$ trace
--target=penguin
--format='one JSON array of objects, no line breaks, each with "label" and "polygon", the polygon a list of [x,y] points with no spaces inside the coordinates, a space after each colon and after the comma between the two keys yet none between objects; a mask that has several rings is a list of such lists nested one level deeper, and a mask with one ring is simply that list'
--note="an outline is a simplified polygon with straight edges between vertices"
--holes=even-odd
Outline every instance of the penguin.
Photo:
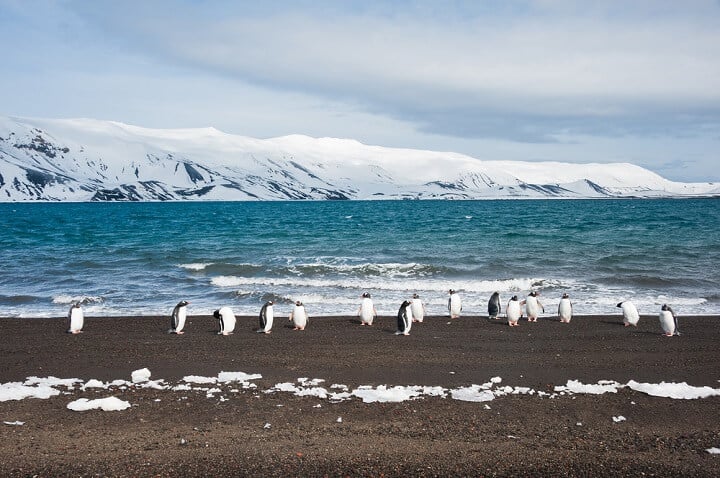
[{"label": "penguin", "polygon": [[455,290],[451,289],[449,291],[450,296],[448,300],[448,308],[449,314],[451,319],[459,318],[462,310],[461,297]]},{"label": "penguin", "polygon": [[562,297],[558,306],[558,316],[561,323],[569,323],[571,320],[573,312],[573,306],[568,294],[564,293]]},{"label": "penguin", "polygon": [[67,333],[76,334],[82,333],[82,329],[84,325],[84,316],[82,308],[80,302],[75,302],[69,310],[68,315],[69,329],[68,327]]},{"label": "penguin", "polygon": [[659,318],[660,324],[664,332],[664,335],[669,337],[675,335],[680,335],[678,328],[678,322],[677,317],[671,307],[666,304],[663,304],[660,311]]},{"label": "penguin", "polygon": [[259,333],[263,333],[267,334],[271,333],[271,331],[273,324],[274,316],[273,301],[267,301],[262,307],[260,311],[259,318],[259,322],[260,328],[256,331]]},{"label": "penguin", "polygon": [[233,333],[236,324],[236,320],[235,316],[230,307],[223,307],[219,309],[214,311],[213,316],[218,320],[219,328],[218,335],[229,335]]},{"label": "penguin", "polygon": [[397,330],[394,335],[409,335],[412,324],[411,305],[409,301],[405,300],[401,305],[398,312],[397,317]]},{"label": "penguin", "polygon": [[617,304],[617,307],[621,308],[623,312],[623,322],[625,327],[632,326],[636,328],[640,317],[637,309],[633,303],[629,301],[624,301]]},{"label": "penguin", "polygon": [[510,300],[507,305],[506,310],[506,314],[509,326],[519,326],[518,322],[522,315],[522,310],[520,301],[518,299],[517,295],[514,295]]},{"label": "penguin", "polygon": [[187,305],[191,302],[184,300],[182,300],[175,306],[172,312],[171,317],[171,327],[168,333],[180,334],[184,334],[183,330],[185,322],[187,315]]},{"label": "penguin", "polygon": [[375,317],[377,316],[377,313],[370,295],[368,292],[364,292],[361,297],[362,297],[362,301],[357,313],[360,318],[362,326],[366,325],[371,326]]},{"label": "penguin", "polygon": [[301,301],[297,300],[295,304],[293,310],[289,316],[289,320],[293,322],[294,326],[294,330],[304,330],[308,323],[309,319],[306,311],[304,306]]},{"label": "penguin", "polygon": [[526,306],[526,310],[527,318],[529,322],[536,322],[540,312],[544,312],[544,308],[537,298],[537,296],[540,294],[533,290],[523,302]]},{"label": "penguin", "polygon": [[499,292],[495,291],[491,296],[488,302],[488,318],[493,320],[497,319],[499,314],[502,312]]},{"label": "penguin", "polygon": [[422,323],[424,319],[424,316],[426,312],[425,306],[417,293],[414,293],[410,302],[411,306],[411,310],[414,322]]}]

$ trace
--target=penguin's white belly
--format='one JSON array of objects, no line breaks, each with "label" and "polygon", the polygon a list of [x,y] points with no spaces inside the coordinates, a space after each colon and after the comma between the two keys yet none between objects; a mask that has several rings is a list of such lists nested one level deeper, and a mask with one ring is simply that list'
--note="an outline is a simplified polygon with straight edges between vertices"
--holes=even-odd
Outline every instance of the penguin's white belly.
[{"label": "penguin's white belly", "polygon": [[228,307],[223,307],[218,311],[222,319],[222,328],[221,333],[228,334],[233,332],[236,325],[236,319],[232,310]]},{"label": "penguin's white belly", "polygon": [[82,330],[84,323],[84,315],[82,309],[78,308],[74,308],[71,312],[70,319],[70,331],[78,331]]},{"label": "penguin's white belly", "polygon": [[508,305],[506,311],[507,318],[509,323],[515,323],[519,320],[521,313],[521,309],[520,305],[518,301],[511,301]]},{"label": "penguin's white belly", "polygon": [[175,327],[174,332],[178,333],[182,331],[184,327],[187,315],[187,311],[186,307],[181,307],[177,312],[175,320]]},{"label": "penguin's white belly", "polygon": [[529,296],[526,300],[526,311],[528,318],[532,318],[537,317],[540,313],[540,308],[537,300],[535,297]]},{"label": "penguin's white belly", "polygon": [[675,330],[675,322],[672,313],[669,311],[661,311],[659,315],[659,321],[664,333],[669,334],[674,334]]},{"label": "penguin's white belly", "polygon": [[293,312],[293,323],[295,327],[302,328],[306,327],[307,321],[307,315],[304,307],[296,307]]},{"label": "penguin's white belly", "polygon": [[459,316],[461,312],[461,301],[459,296],[453,295],[450,299],[450,315],[455,316]]},{"label": "penguin's white belly", "polygon": [[371,324],[373,320],[374,316],[373,311],[373,302],[369,299],[364,299],[361,304],[360,317],[363,323]]},{"label": "penguin's white belly", "polygon": [[636,308],[633,304],[622,304],[621,309],[622,307],[623,313],[623,323],[630,325],[636,325],[639,321],[639,314]]},{"label": "penguin's white belly", "polygon": [[566,299],[561,299],[559,306],[559,316],[560,320],[568,322],[572,319],[572,308],[570,300]]},{"label": "penguin's white belly", "polygon": [[420,299],[413,299],[411,302],[411,310],[413,318],[418,322],[422,322],[424,318],[424,313],[421,301]]},{"label": "penguin's white belly", "polygon": [[263,331],[266,332],[270,331],[273,325],[274,317],[274,311],[272,306],[267,306],[265,312],[265,318],[266,322]]}]

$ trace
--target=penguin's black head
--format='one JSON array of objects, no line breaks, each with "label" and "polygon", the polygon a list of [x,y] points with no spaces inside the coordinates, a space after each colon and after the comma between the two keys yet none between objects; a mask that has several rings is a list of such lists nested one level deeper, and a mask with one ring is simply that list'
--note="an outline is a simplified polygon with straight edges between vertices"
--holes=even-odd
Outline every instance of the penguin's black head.
[{"label": "penguin's black head", "polygon": [[515,301],[519,300],[518,299],[517,295],[513,295],[515,296],[512,296],[511,300]]},{"label": "penguin's black head", "polygon": [[662,311],[666,311],[669,310],[669,306],[667,304],[663,304],[661,308]]},{"label": "penguin's black head", "polygon": [[616,307],[621,308],[623,303],[621,302],[617,304]]},{"label": "penguin's black head", "polygon": [[80,308],[81,306],[81,302],[75,302],[73,306],[75,308]]},{"label": "penguin's black head", "polygon": [[567,293],[563,293],[563,294],[562,298],[565,299],[569,298],[569,295]]},{"label": "penguin's black head", "polygon": [[364,292],[362,295],[363,298],[369,298],[371,297],[369,293],[368,292]]},{"label": "penguin's black head", "polygon": [[299,306],[303,305],[301,301],[299,300],[297,301],[296,301],[295,305],[298,306]]},{"label": "penguin's black head", "polygon": [[213,316],[217,319],[221,318],[220,317],[220,315],[219,310],[216,310],[213,312]]},{"label": "penguin's black head", "polygon": [[187,306],[190,302],[186,300],[183,300],[179,302],[178,306]]},{"label": "penguin's black head", "polygon": [[416,293],[414,293],[412,297],[414,298],[412,299],[418,299],[419,297],[420,296]]},{"label": "penguin's black head", "polygon": [[451,289],[449,290],[449,294],[454,294],[455,292],[455,290]]},{"label": "penguin's black head", "polygon": [[267,301],[267,305],[273,305],[273,301]]}]

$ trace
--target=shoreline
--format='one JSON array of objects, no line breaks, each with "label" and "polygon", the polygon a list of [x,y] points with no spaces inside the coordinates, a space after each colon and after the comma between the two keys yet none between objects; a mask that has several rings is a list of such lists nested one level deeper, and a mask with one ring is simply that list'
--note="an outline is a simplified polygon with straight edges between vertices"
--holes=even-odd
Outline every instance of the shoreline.
[{"label": "shoreline", "polygon": [[[657,316],[641,316],[638,328],[624,328],[619,316],[575,316],[569,325],[547,318],[510,328],[505,321],[467,315],[455,320],[434,315],[413,326],[410,336],[395,336],[395,317],[380,316],[372,327],[361,327],[356,316],[313,317],[305,331],[292,331],[286,318],[277,317],[272,334],[256,334],[257,317],[238,316],[234,335],[219,336],[212,316],[188,316],[185,335],[167,335],[168,316],[86,317],[84,334],[65,334],[65,318],[35,319],[0,318],[0,383],[23,381],[32,376],[127,381],[135,369],[148,368],[156,378],[175,385],[188,376],[217,377],[221,371],[260,374],[255,387],[231,392],[229,387],[209,398],[207,391],[165,390],[138,387],[74,390],[49,398],[0,401],[1,421],[24,425],[0,424],[7,438],[0,443],[0,471],[4,476],[57,475],[158,476],[248,475],[279,476],[548,476],[627,475],[720,476],[720,457],[705,451],[720,446],[720,424],[716,420],[720,396],[688,400],[659,397],[626,388],[603,394],[568,394],[551,398],[537,394],[506,394],[483,403],[431,396],[397,402],[365,403],[357,397],[336,403],[325,398],[267,391],[279,383],[297,383],[299,378],[322,379],[321,386],[414,386],[466,387],[501,377],[499,386],[525,387],[548,393],[571,380],[593,385],[602,380],[687,383],[695,387],[720,388],[720,316],[681,317],[682,337],[662,337]],[[132,404],[124,411],[71,411],[66,404],[79,398],[104,398],[113,395]]]}]

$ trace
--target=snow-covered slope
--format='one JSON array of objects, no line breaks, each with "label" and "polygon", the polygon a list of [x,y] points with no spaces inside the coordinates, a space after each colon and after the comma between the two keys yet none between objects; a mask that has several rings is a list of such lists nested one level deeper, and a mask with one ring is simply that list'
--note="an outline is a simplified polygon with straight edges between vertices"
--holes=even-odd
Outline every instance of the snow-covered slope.
[{"label": "snow-covered slope", "polygon": [[0,201],[206,200],[343,199],[423,199],[657,197],[720,195],[720,185],[709,183],[675,183],[632,164],[580,164],[545,162],[482,161],[461,154],[370,146],[351,140],[294,135],[264,140],[226,134],[213,128],[161,130],[144,128],[113,122],[86,119],[64,120],[0,118]]}]

